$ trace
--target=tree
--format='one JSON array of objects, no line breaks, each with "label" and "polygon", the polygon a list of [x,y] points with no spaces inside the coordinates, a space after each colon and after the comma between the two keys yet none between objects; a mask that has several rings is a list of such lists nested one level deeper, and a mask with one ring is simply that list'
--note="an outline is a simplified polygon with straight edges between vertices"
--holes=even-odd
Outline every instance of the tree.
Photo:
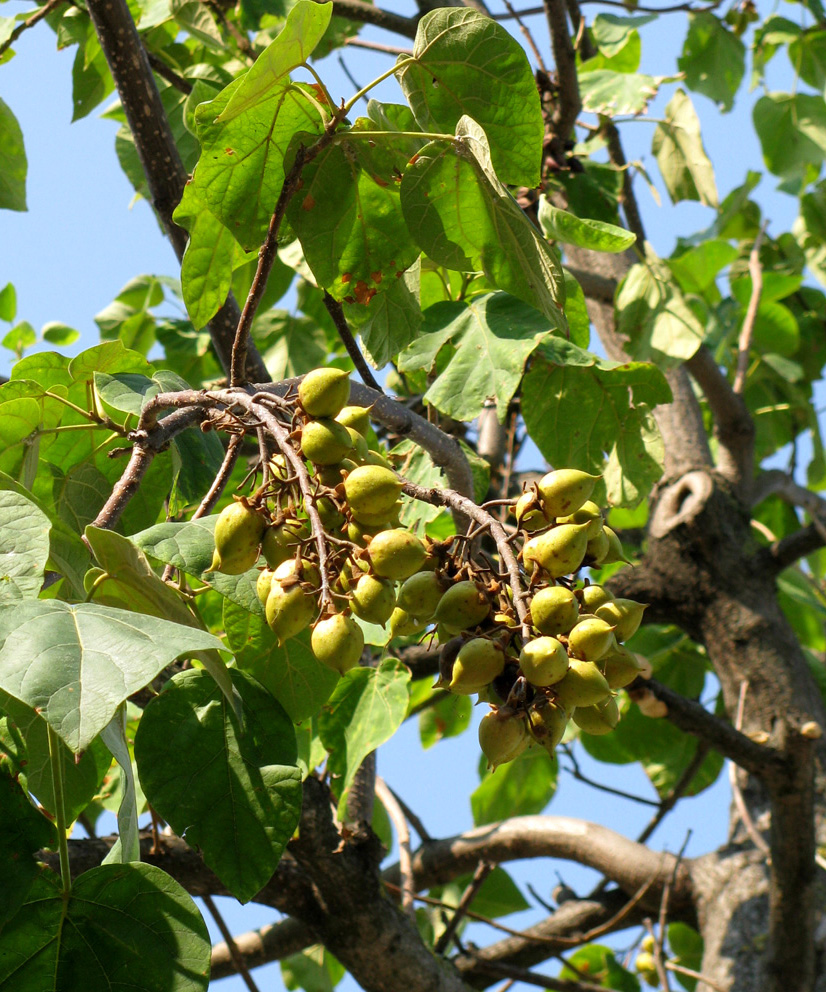
[{"label": "tree", "polygon": [[[51,0],[21,22],[0,19],[0,54],[43,18],[77,54],[73,78],[76,117],[88,113],[117,86],[118,158],[137,191],[150,200],[181,261],[180,281],[137,278],[98,319],[103,342],[71,359],[54,352],[26,354],[37,334],[16,316],[14,287],[0,292],[0,317],[13,325],[4,343],[21,357],[0,392],[0,510],[4,581],[0,591],[0,832],[7,883],[0,898],[0,988],[67,991],[127,982],[136,989],[201,989],[214,977],[281,958],[302,988],[330,987],[345,968],[365,988],[460,991],[507,979],[559,989],[638,988],[639,978],[598,939],[655,919],[635,971],[652,985],[745,990],[826,988],[821,929],[824,808],[823,455],[813,393],[824,363],[824,243],[822,161],[826,154],[823,9],[810,0],[797,22],[742,6],[692,8],[677,80],[637,72],[646,12],[600,13],[587,24],[576,0],[545,0],[554,72],[531,39],[534,72],[522,47],[480,4],[425,9],[411,19],[357,1],[159,5]],[[567,723],[563,747],[612,763],[641,762],[661,796],[653,823],[716,779],[726,758],[736,766],[731,842],[701,857],[663,856],[609,828],[540,814],[555,790],[557,737]],[[472,689],[492,706],[480,743],[493,764],[474,797],[475,827],[454,838],[433,839],[376,775],[375,753],[405,719],[419,716],[428,742],[466,730]],[[792,232],[771,236],[752,195],[756,172],[720,201],[688,89],[730,109],[743,80],[747,37],[757,82],[781,47],[808,91],[766,92],[753,109],[766,167],[801,205]],[[614,631],[633,650],[579,646],[571,625],[559,625],[565,672],[615,658],[619,723],[609,701],[568,723],[574,703],[524,650],[544,635],[537,596],[550,587],[585,610],[602,584],[615,599],[648,604],[642,629]],[[671,201],[697,200],[716,209],[715,223],[660,259],[646,241],[617,119],[640,114],[661,86],[675,86],[651,145]],[[461,942],[462,922],[483,909],[495,916],[524,903],[502,864],[553,855],[597,868],[606,880],[586,897],[560,899],[541,923],[479,949]],[[406,103],[340,101],[309,59],[356,40],[360,24],[373,23],[414,41],[391,69]],[[261,901],[288,914],[266,937],[212,949],[191,895]],[[467,616],[395,614],[389,626],[340,619],[359,594],[360,562],[372,566],[372,593],[391,607],[405,572],[421,576],[416,595],[460,596]],[[25,151],[12,110],[0,102],[0,207],[25,210]],[[609,517],[551,507],[551,487],[587,485]],[[524,474],[518,453],[530,440],[551,466],[578,474],[540,479]],[[468,643],[494,656],[496,671],[458,685]],[[181,293],[189,320],[159,320],[151,313],[167,293]],[[102,807],[118,809],[119,836],[93,836]],[[266,560],[287,570],[259,580],[258,553],[266,529]],[[568,963],[555,979],[531,969],[563,953]],[[298,316],[275,308],[297,276]],[[56,347],[72,344],[72,330],[57,324],[42,333]],[[401,850],[398,866],[382,864],[391,824]],[[582,111],[597,115],[585,142],[573,146]],[[712,673],[720,687],[715,706],[698,702]],[[92,836],[67,840],[67,827],[78,818]],[[608,359],[588,352],[592,323]],[[347,401],[352,431],[330,420]],[[400,524],[379,538],[401,495]],[[148,800],[154,829],[137,831]],[[372,371],[390,367],[385,392]],[[408,822],[422,839],[411,852]]]}]

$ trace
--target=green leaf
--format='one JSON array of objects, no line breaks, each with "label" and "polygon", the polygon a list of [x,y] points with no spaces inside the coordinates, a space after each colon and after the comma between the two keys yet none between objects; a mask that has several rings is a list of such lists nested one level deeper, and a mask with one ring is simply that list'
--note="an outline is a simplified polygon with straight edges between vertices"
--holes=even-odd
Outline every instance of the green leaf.
[{"label": "green leaf", "polygon": [[758,99],[753,109],[753,122],[760,141],[765,164],[773,174],[784,177],[797,177],[804,174],[809,166],[819,167],[826,155],[826,107],[822,98],[804,94],[770,93]]},{"label": "green leaf", "polygon": [[221,466],[225,452],[219,436],[213,432],[205,433],[197,429],[191,429],[178,434],[173,440],[174,470],[174,488],[169,501],[182,509],[200,501],[209,489]]},{"label": "green leaf", "polygon": [[291,990],[302,989],[306,992],[331,992],[344,976],[345,970],[332,954],[321,945],[314,945],[299,953],[290,956],[281,960],[281,974],[286,989]]},{"label": "green leaf", "polygon": [[328,353],[323,329],[317,326],[311,318],[293,315],[286,310],[276,309],[262,314],[256,318],[253,328],[253,338],[274,381],[304,374],[324,364]]},{"label": "green leaf", "polygon": [[577,950],[567,959],[572,967],[563,967],[560,973],[560,979],[577,982],[583,973],[587,975],[589,983],[596,984],[608,989],[619,990],[619,992],[640,992],[640,983],[636,976],[619,964],[612,949],[598,944],[587,944]]},{"label": "green leaf", "polygon": [[8,490],[0,490],[0,603],[8,603],[15,600],[36,598],[43,583],[43,573],[49,556],[51,523],[48,518],[32,501],[22,494]]},{"label": "green leaf", "polygon": [[13,327],[3,338],[2,342],[2,346],[12,351],[17,355],[21,357],[25,350],[33,346],[37,340],[37,335],[33,326],[28,321],[22,321]]},{"label": "green leaf", "polygon": [[73,106],[72,123],[86,116],[114,90],[114,83],[106,59],[95,32],[89,29],[85,42],[80,43],[72,68],[72,100]]},{"label": "green leaf", "polygon": [[591,250],[615,253],[624,251],[636,241],[636,235],[624,229],[601,221],[578,217],[567,211],[554,206],[544,194],[540,199],[538,216],[543,232],[547,238]]},{"label": "green leaf", "polygon": [[306,63],[327,29],[332,13],[332,6],[325,3],[317,3],[312,0],[298,0],[289,12],[282,30],[267,48],[259,55],[254,64],[242,78],[241,85],[234,90],[231,98],[216,120],[220,122],[228,122],[245,113],[267,103],[274,89],[279,87],[292,70]]},{"label": "green leaf", "polygon": [[741,83],[745,69],[745,48],[742,41],[729,30],[720,18],[709,12],[689,13],[689,29],[677,67],[685,74],[685,82],[689,89],[704,94],[720,106],[723,111],[731,111],[734,96]]},{"label": "green leaf", "polygon": [[319,720],[319,730],[322,741],[329,752],[328,767],[330,774],[339,779],[339,796],[344,797],[364,757],[391,737],[401,724],[407,710],[410,670],[399,661],[388,657],[377,669],[356,667],[343,676],[322,710]]},{"label": "green leaf", "polygon": [[707,206],[718,207],[718,199],[712,164],[708,158],[702,143],[699,120],[690,99],[682,90],[678,89],[665,109],[665,117],[669,124],[658,123],[652,142],[652,151],[656,158],[672,203],[688,200],[698,200]]},{"label": "green leaf", "polygon": [[246,250],[257,249],[264,240],[284,179],[284,159],[293,138],[298,132],[309,132],[305,144],[313,134],[321,134],[323,124],[317,110],[299,87],[283,81],[273,88],[264,100],[228,122],[216,120],[244,81],[243,77],[231,84],[211,102],[200,104],[196,110],[196,119],[202,151],[192,182],[199,197]]},{"label": "green leaf", "polygon": [[646,261],[633,265],[619,287],[616,297],[617,331],[628,339],[626,350],[636,360],[653,361],[663,368],[672,367],[693,356],[705,338],[705,329],[686,302],[682,294],[675,285],[666,264],[656,256],[646,242]]},{"label": "green leaf", "polygon": [[[17,307],[16,290],[13,284],[9,281],[0,292],[0,320],[10,323],[14,321],[16,315]],[[0,164],[0,176],[6,172]],[[2,108],[0,108],[0,113],[2,113]]]},{"label": "green leaf", "polygon": [[57,845],[54,825],[38,811],[11,775],[0,766],[0,863],[3,873],[4,884],[0,890],[0,932],[5,923],[13,917],[23,903],[40,870],[34,856],[41,848]]},{"label": "green leaf", "polygon": [[578,73],[580,95],[584,110],[610,117],[629,114],[637,115],[646,111],[648,104],[656,95],[661,84],[669,80],[665,77],[654,77],[649,75],[624,73],[606,69],[595,69],[587,72],[587,62]]},{"label": "green leaf", "polygon": [[569,340],[576,346],[587,349],[590,341],[590,318],[583,289],[571,273],[566,268],[564,272],[566,289],[566,297],[565,312],[570,331]]},{"label": "green leaf", "polygon": [[[496,918],[529,909],[529,905],[510,875],[502,868],[497,866],[484,880],[470,905],[471,911],[490,918]],[[456,878],[457,885],[462,888],[471,882],[472,875]]]},{"label": "green leaf", "polygon": [[36,880],[22,908],[0,933],[0,987],[47,992],[86,992],[90,989],[113,989],[127,984],[131,992],[205,992],[208,986],[211,946],[206,926],[190,896],[177,882],[153,865],[137,863],[122,865],[103,865],[83,873],[73,883],[70,895],[63,896],[57,876],[45,869]]},{"label": "green leaf", "polygon": [[[19,777],[22,785],[54,817],[57,807],[54,792],[47,723],[34,710],[0,691],[0,703],[6,715],[0,722],[0,757],[5,753],[7,761]],[[59,742],[59,758],[63,770],[64,812],[68,823],[73,822],[99,791],[111,764],[111,753],[97,737],[84,752],[79,761],[63,742]]]},{"label": "green leaf", "polygon": [[0,607],[0,688],[39,712],[74,753],[82,752],[109,722],[119,704],[154,678],[165,666],[183,653],[214,649],[226,650],[220,640],[211,634],[168,621],[90,603],[74,605],[53,601],[24,601]]},{"label": "green leaf", "polygon": [[345,303],[345,314],[351,326],[359,334],[364,355],[376,369],[382,368],[416,338],[420,330],[423,318],[419,299],[421,266],[418,260],[398,278],[393,280],[388,288],[376,294],[369,304]]},{"label": "green leaf", "polygon": [[307,632],[289,640],[280,648],[274,634],[264,621],[226,598],[223,607],[223,621],[230,646],[236,651],[238,667],[258,680],[283,707],[296,724],[316,715],[339,681],[338,674],[317,660],[311,651]]},{"label": "green leaf", "polygon": [[301,808],[301,782],[293,724],[278,703],[253,679],[240,672],[232,672],[232,680],[244,703],[242,724],[210,678],[204,672],[186,671],[174,676],[161,694],[147,705],[135,739],[135,753],[142,785],[150,803],[190,845],[202,852],[205,861],[240,902],[247,902],[269,881],[297,825]]},{"label": "green leaf", "polygon": [[181,285],[187,312],[195,328],[199,329],[207,324],[225,302],[231,286],[233,269],[232,265],[237,243],[230,230],[212,213],[198,196],[195,185],[189,182],[184,188],[183,197],[173,215],[173,219],[188,230],[190,236],[181,265]]},{"label": "green leaf", "polygon": [[474,297],[465,303],[453,302],[437,303],[425,311],[425,323],[416,340],[398,357],[401,371],[432,370],[440,351],[449,341],[455,350],[444,369],[425,394],[426,401],[456,420],[470,420],[477,416],[489,398],[495,401],[499,420],[504,424],[510,402],[519,386],[527,360],[538,344],[555,329],[539,311],[504,293],[492,293]]},{"label": "green leaf", "polygon": [[[18,122],[8,105],[0,98],[0,208],[26,212],[26,187],[27,163],[22,132]],[[11,317],[2,317],[10,321],[13,320],[13,312]],[[7,302],[6,313],[10,309]]]},{"label": "green leaf", "polygon": [[[448,483],[446,477],[440,468],[433,462],[432,457],[417,444],[410,441],[402,441],[391,449],[389,453],[401,475],[407,480],[427,488],[448,488]],[[421,535],[424,525],[437,518],[442,513],[442,508],[430,505],[417,500],[410,500],[403,503],[400,513],[400,520],[403,527]],[[386,643],[386,638],[380,643]]]},{"label": "green leaf", "polygon": [[141,860],[138,827],[138,808],[136,790],[131,757],[126,738],[127,717],[125,704],[121,704],[110,722],[101,733],[101,738],[121,768],[120,782],[122,792],[121,801],[117,811],[118,829],[119,837],[104,859],[102,864],[137,862]]},{"label": "green leaf", "polygon": [[542,312],[554,327],[564,334],[567,329],[561,308],[564,304],[564,278],[558,256],[547,244],[493,172],[487,140],[483,131],[470,119],[464,117],[457,126],[457,141],[448,147],[436,141],[426,145],[404,175],[401,187],[402,206],[410,232],[429,257],[439,265],[465,272],[482,271],[493,284]]},{"label": "green leaf", "polygon": [[605,478],[608,502],[613,505],[637,505],[661,474],[663,455],[662,443],[651,420],[651,408],[672,398],[670,390],[662,374],[655,366],[642,363],[617,364],[599,359],[567,342],[552,338],[543,344],[524,379],[522,405],[527,431],[551,465],[570,467],[596,473],[603,472],[605,455],[610,456]]},{"label": "green leaf", "polygon": [[656,15],[646,15],[624,16],[604,13],[600,13],[594,18],[591,28],[592,37],[600,52],[609,57],[615,56],[627,45],[629,40],[639,27],[656,20]]},{"label": "green leaf", "polygon": [[[704,940],[698,932],[686,924],[681,922],[668,923],[667,932],[668,945],[676,958],[675,963],[696,972],[701,972],[704,947]],[[690,992],[694,992],[698,980],[678,972],[671,972],[681,985]]]},{"label": "green leaf", "polygon": [[483,772],[482,782],[470,796],[473,819],[476,826],[497,822],[515,816],[541,813],[556,792],[558,764],[542,747],[531,747],[512,762],[500,766],[493,772]]},{"label": "green leaf", "polygon": [[80,337],[80,332],[60,322],[47,322],[41,329],[41,333],[43,340],[60,347],[67,347],[75,343]]},{"label": "green leaf", "polygon": [[444,693],[435,704],[423,710],[419,715],[419,730],[422,748],[426,750],[442,739],[460,735],[469,726],[472,713],[472,704],[469,696]]},{"label": "green leaf", "polygon": [[375,132],[373,122],[360,117],[349,132],[343,132],[339,140],[326,148],[303,169],[300,194],[293,197],[287,209],[287,218],[298,236],[316,282],[337,299],[367,305],[387,281],[393,283],[418,258],[419,250],[409,236],[400,204],[399,179],[407,161],[389,138],[358,139],[359,131]]},{"label": "green leaf", "polygon": [[800,34],[788,46],[788,56],[800,77],[805,82],[822,93],[826,87],[826,31],[810,29]]},{"label": "green leaf", "polygon": [[412,57],[402,56],[398,59],[396,75],[421,130],[452,133],[462,117],[471,117],[485,132],[490,142],[493,167],[503,184],[534,186],[539,183],[539,168],[544,130],[540,103],[533,74],[523,48],[502,26],[476,10],[459,8],[440,8],[425,14],[419,22]]},{"label": "green leaf", "polygon": [[737,248],[725,241],[712,239],[691,248],[676,257],[666,259],[668,266],[679,282],[681,289],[686,293],[703,294],[715,285],[717,275],[737,258],[739,253]]}]

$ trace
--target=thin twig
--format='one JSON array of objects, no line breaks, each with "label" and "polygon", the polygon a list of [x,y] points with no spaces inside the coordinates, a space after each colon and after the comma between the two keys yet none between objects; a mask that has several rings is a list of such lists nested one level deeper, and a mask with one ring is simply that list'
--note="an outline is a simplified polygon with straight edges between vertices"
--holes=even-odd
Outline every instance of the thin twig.
[{"label": "thin twig", "polygon": [[243,957],[240,953],[232,935],[214,901],[210,895],[204,894],[202,899],[213,918],[227,946],[238,974],[240,975],[250,992],[259,992],[258,987],[252,978]]},{"label": "thin twig", "polygon": [[664,962],[663,944],[664,938],[664,931],[662,926],[659,931],[659,935],[656,934],[652,922],[650,918],[646,918],[643,922],[648,934],[654,942],[654,951],[653,956],[657,973],[663,992],[670,992],[670,987],[668,981],[668,977],[665,971]]},{"label": "thin twig", "polygon": [[426,842],[432,839],[432,838],[419,817],[403,800],[392,787],[387,787],[402,811],[407,820],[416,831],[422,842]]},{"label": "thin twig", "polygon": [[397,56],[401,55],[408,56],[412,56],[413,50],[383,44],[358,38],[348,38],[344,41],[346,46],[362,48]]},{"label": "thin twig", "polygon": [[710,750],[710,746],[705,742],[699,741],[693,758],[680,777],[668,794],[660,803],[657,812],[649,823],[644,829],[637,839],[637,843],[645,843],[666,816],[674,807],[691,783]]},{"label": "thin twig", "polygon": [[[677,12],[693,12],[710,11],[716,9],[721,3],[714,2],[707,5],[697,5],[690,3],[685,3],[664,7],[657,8],[634,4],[633,11],[638,12],[656,13],[654,14]],[[545,6],[535,6],[511,13],[503,14],[491,14],[492,20],[503,21],[517,17],[536,16],[545,13]],[[625,0],[579,0],[582,6],[593,3],[598,3],[602,6],[621,8],[627,11],[629,7]]]},{"label": "thin twig", "polygon": [[718,984],[706,975],[670,961],[666,961],[664,966],[667,970],[693,978],[710,987],[718,992],[729,992],[722,985]]},{"label": "thin twig", "polygon": [[40,8],[24,21],[19,24],[11,33],[8,39],[0,45],[0,57],[4,54],[24,31],[34,26],[63,3],[69,0],[48,0],[46,4]]},{"label": "thin twig", "polygon": [[757,235],[750,253],[748,269],[752,280],[752,290],[738,341],[738,354],[736,372],[732,389],[735,394],[740,395],[744,392],[749,363],[749,356],[754,327],[762,292],[762,266],[760,260],[760,250],[768,221],[765,221]]},{"label": "thin twig", "polygon": [[324,304],[330,315],[336,327],[338,333],[346,349],[358,372],[365,384],[383,394],[384,392],[376,380],[371,370],[367,364],[349,327],[341,303],[333,298],[326,290],[323,297]]},{"label": "thin twig", "polygon": [[538,67],[543,73],[547,74],[547,69],[544,63],[540,52],[529,29],[523,23],[519,13],[513,7],[510,0],[502,0],[511,17],[515,20],[533,53]]},{"label": "thin twig", "polygon": [[471,880],[466,887],[452,916],[445,929],[436,942],[433,949],[436,955],[443,955],[456,933],[459,925],[466,914],[471,903],[478,893],[480,888],[484,881],[496,866],[492,863],[481,860],[478,865]]},{"label": "thin twig", "polygon": [[381,777],[377,776],[375,780],[375,791],[396,830],[399,850],[399,867],[401,879],[401,906],[404,913],[415,920],[415,907],[414,903],[415,893],[411,855],[410,836],[407,820],[394,795]]},{"label": "thin twig", "polygon": [[658,801],[649,799],[599,783],[587,777],[581,772],[577,761],[570,747],[564,744],[563,749],[566,755],[572,763],[573,767],[564,769],[577,780],[598,790],[641,804],[657,807],[661,805]]},{"label": "thin twig", "polygon": [[149,64],[155,73],[160,76],[172,85],[178,91],[188,95],[193,89],[193,85],[190,81],[179,75],[161,59],[154,53],[144,47]]},{"label": "thin twig", "polygon": [[[737,765],[730,760],[729,767],[729,780],[732,791],[733,800],[739,816],[749,836],[757,848],[769,859],[770,853],[770,847],[759,833],[748,810],[737,779]],[[749,683],[745,680],[741,683],[739,695],[735,726],[737,730],[741,730],[743,719],[745,702]]]},{"label": "thin twig", "polygon": [[538,974],[530,970],[500,963],[481,960],[466,952],[476,964],[475,970],[493,976],[509,977],[519,982],[559,992],[605,992],[604,986],[578,981],[554,978]]}]

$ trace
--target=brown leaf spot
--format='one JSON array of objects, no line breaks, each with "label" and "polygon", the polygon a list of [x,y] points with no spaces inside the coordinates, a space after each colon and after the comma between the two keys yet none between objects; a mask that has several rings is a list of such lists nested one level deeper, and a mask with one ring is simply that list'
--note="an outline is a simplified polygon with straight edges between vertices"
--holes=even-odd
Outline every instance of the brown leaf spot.
[{"label": "brown leaf spot", "polygon": [[381,283],[384,274],[380,271],[376,271],[371,273],[371,277],[377,285]]},{"label": "brown leaf spot", "polygon": [[356,300],[359,304],[365,305],[369,304],[370,300],[375,296],[377,291],[373,288],[369,288],[363,280],[359,280],[354,289]]},{"label": "brown leaf spot", "polygon": [[346,284],[349,283],[352,277],[351,273],[347,272],[347,273],[342,274],[341,279],[342,283]]},{"label": "brown leaf spot", "polygon": [[231,147],[227,147],[225,150],[225,154],[230,155],[230,156],[235,154],[235,150]]},{"label": "brown leaf spot", "polygon": [[302,210],[308,211],[312,210],[315,205],[315,201],[313,195],[308,193],[302,202]]}]

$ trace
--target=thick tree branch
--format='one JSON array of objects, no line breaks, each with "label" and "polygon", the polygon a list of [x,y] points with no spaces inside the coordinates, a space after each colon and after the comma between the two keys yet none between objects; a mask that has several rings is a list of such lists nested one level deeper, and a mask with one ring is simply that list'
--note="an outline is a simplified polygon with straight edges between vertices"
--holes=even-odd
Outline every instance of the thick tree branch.
[{"label": "thick tree branch", "polygon": [[377,7],[362,0],[334,0],[334,14],[356,22],[371,24],[375,26],[412,39],[415,38],[418,22],[418,17],[406,17]]},{"label": "thick tree branch", "polygon": [[[559,87],[559,93],[553,112],[551,127],[553,136],[561,147],[570,136],[582,106],[579,93],[575,51],[571,40],[564,0],[545,0],[545,11],[551,39]],[[555,155],[560,161],[564,161],[564,155]]]},{"label": "thick tree branch", "polygon": [[[249,970],[276,960],[280,960],[300,952],[315,942],[316,938],[300,920],[290,917],[281,921],[234,937],[237,950]],[[213,946],[211,958],[211,980],[217,980],[236,973],[236,969],[227,943],[220,943]]]},{"label": "thick tree branch", "polygon": [[[172,219],[173,212],[181,199],[188,177],[177,149],[146,54],[133,19],[124,0],[89,0],[88,10],[116,85],[147,181],[153,206],[160,218],[179,260],[183,257],[188,235]],[[211,337],[218,356],[225,370],[230,368],[232,342],[240,314],[235,300],[231,296],[209,324]],[[270,376],[256,350],[250,349],[247,370],[248,378],[266,381]]]}]

